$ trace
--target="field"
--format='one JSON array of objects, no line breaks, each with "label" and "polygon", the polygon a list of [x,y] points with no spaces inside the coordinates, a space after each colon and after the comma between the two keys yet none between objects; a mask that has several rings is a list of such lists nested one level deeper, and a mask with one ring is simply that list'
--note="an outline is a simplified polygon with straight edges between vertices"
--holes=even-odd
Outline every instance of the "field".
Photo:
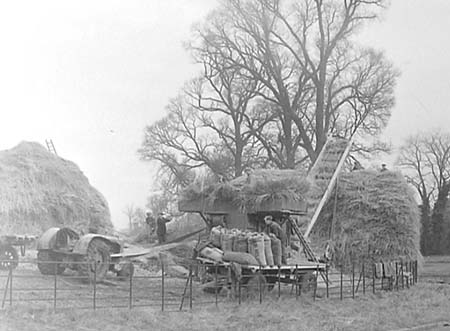
[{"label": "field", "polygon": [[261,304],[257,301],[246,302],[239,306],[234,302],[219,303],[218,309],[212,304],[203,308],[197,307],[187,312],[161,312],[159,308],[107,309],[89,310],[64,310],[58,311],[34,309],[29,306],[22,305],[0,311],[0,330],[124,330],[215,330],[276,330],[397,330],[420,325],[429,325],[429,330],[439,329],[438,325],[443,326],[444,322],[450,319],[450,287],[448,276],[450,272],[450,258],[428,258],[423,269],[423,280],[408,290],[389,292],[380,292],[355,299],[318,299],[314,301],[311,297],[272,299],[268,299]]}]

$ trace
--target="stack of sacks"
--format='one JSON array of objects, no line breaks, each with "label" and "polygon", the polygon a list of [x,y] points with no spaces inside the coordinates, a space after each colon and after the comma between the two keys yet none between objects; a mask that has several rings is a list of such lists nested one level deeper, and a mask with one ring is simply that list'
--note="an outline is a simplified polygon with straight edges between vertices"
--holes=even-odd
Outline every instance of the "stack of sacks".
[{"label": "stack of sacks", "polygon": [[[220,226],[212,228],[210,235],[210,240],[214,246],[221,249],[224,252],[223,261],[235,262],[243,264],[253,264],[265,266],[281,265],[281,241],[272,234],[270,236],[264,233],[252,232],[235,229],[226,229]],[[252,255],[253,259],[248,257],[248,255]],[[240,254],[228,254],[232,252]],[[242,253],[242,256],[237,256]]]}]

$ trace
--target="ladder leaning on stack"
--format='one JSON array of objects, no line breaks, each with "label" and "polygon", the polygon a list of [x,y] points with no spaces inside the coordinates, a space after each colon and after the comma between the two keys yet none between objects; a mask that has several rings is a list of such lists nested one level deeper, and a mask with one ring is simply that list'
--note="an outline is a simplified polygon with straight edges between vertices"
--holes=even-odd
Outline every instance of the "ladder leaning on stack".
[{"label": "ladder leaning on stack", "polygon": [[329,137],[312,168],[309,172],[307,177],[311,184],[311,191],[307,197],[308,203],[308,211],[306,216],[309,221],[305,234],[303,235],[295,222],[291,221],[292,226],[300,241],[303,246],[308,259],[315,262],[319,261],[308,243],[307,239],[323,207],[333,191],[338,176],[352,147],[353,137],[349,140],[335,137]]},{"label": "ladder leaning on stack", "polygon": [[56,155],[58,155],[54,146],[52,139],[47,139],[45,140],[47,147],[48,151]]}]

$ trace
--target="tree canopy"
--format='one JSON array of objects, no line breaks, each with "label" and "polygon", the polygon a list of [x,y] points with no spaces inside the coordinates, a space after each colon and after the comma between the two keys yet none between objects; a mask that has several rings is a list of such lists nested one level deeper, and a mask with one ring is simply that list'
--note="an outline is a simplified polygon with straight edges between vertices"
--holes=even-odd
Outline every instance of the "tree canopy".
[{"label": "tree canopy", "polygon": [[195,27],[191,40],[187,44],[187,49],[203,70],[198,77],[193,78],[168,105],[166,117],[145,128],[145,138],[139,153],[144,160],[158,161],[164,174],[173,179],[172,183],[182,185],[192,180],[192,170],[205,167],[215,175],[229,179],[240,175],[248,169],[270,167],[284,169],[307,167],[314,162],[330,134],[348,138],[356,134],[358,144],[364,143],[366,138],[378,135],[388,122],[394,102],[394,89],[398,72],[386,58],[383,53],[355,42],[354,37],[362,25],[377,18],[385,2],[381,0],[230,0],[222,2],[206,19]]}]

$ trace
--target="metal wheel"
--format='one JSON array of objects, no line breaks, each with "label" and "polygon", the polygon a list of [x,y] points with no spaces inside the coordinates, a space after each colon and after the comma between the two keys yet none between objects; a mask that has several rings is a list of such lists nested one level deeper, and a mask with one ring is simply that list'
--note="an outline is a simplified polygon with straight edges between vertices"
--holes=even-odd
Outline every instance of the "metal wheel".
[{"label": "metal wheel", "polygon": [[94,238],[88,245],[87,253],[84,259],[84,263],[80,266],[83,272],[92,280],[101,281],[106,275],[110,267],[111,261],[110,253],[109,249],[109,245],[100,238]]},{"label": "metal wheel", "polygon": [[19,260],[18,254],[14,247],[13,247],[9,245],[4,245],[0,247],[0,270],[8,270],[11,268],[13,269],[17,267],[18,263],[18,258]]},{"label": "metal wheel", "polygon": [[63,273],[66,267],[63,265],[58,257],[54,252],[45,250],[39,250],[37,256],[38,263],[37,265],[40,272],[44,275],[51,275],[58,274],[58,275]]},{"label": "metal wheel", "polygon": [[250,275],[248,275],[244,276],[243,283],[242,287],[243,287],[245,295],[248,298],[256,298],[260,295],[260,291],[261,292],[263,296],[268,290],[267,284],[266,277],[258,272],[257,273]]},{"label": "metal wheel", "polygon": [[301,289],[302,292],[307,293],[311,292],[315,290],[317,286],[317,279],[313,272],[309,272],[299,276],[299,282]]}]

